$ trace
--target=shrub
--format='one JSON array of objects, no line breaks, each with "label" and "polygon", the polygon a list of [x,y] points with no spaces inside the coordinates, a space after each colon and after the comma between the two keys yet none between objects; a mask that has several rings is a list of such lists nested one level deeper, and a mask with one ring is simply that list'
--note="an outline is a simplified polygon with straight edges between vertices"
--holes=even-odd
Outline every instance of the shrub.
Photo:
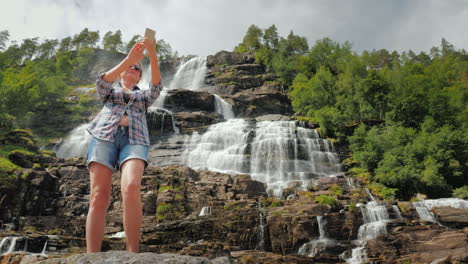
[{"label": "shrub", "polygon": [[468,197],[468,185],[464,185],[466,186],[463,186],[454,190],[453,193],[453,197],[463,199],[467,199]]},{"label": "shrub", "polygon": [[321,195],[315,198],[315,202],[316,202],[320,204],[327,204],[333,207],[337,205],[337,201],[334,197],[326,195]]},{"label": "shrub", "polygon": [[343,188],[340,186],[336,184],[333,184],[330,188],[331,194],[335,196],[339,196],[343,195]]},{"label": "shrub", "polygon": [[385,200],[391,200],[395,199],[395,195],[397,190],[396,188],[390,188],[380,183],[373,183],[367,186],[377,195]]}]

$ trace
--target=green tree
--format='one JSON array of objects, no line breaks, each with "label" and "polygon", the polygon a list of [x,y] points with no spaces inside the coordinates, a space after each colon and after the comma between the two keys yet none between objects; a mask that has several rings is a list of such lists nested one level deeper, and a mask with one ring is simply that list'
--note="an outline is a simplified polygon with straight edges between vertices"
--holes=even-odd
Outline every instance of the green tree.
[{"label": "green tree", "polygon": [[258,27],[255,25],[251,25],[248,29],[245,36],[244,37],[242,43],[239,44],[235,49],[235,51],[241,52],[250,51],[256,51],[260,48],[262,44],[261,41],[263,34],[262,30]]},{"label": "green tree", "polygon": [[138,41],[139,40],[142,38],[141,35],[134,35],[127,44],[126,47],[126,53],[129,53],[131,49]]},{"label": "green tree", "polygon": [[24,39],[20,47],[20,49],[22,52],[23,56],[22,61],[27,60],[31,60],[34,56],[35,55],[38,48],[38,38],[36,37],[37,38]]},{"label": "green tree", "polygon": [[172,58],[174,56],[173,53],[171,45],[163,39],[161,39],[157,41],[156,49],[157,51],[159,61],[163,62],[168,60]]},{"label": "green tree", "polygon": [[116,51],[124,51],[123,49],[122,34],[120,30],[118,30],[114,33],[113,33],[110,31],[109,31],[104,35],[103,40],[103,47],[105,50]]},{"label": "green tree", "polygon": [[37,52],[38,53],[37,57],[39,60],[43,60],[51,58],[54,54],[55,56],[55,50],[58,45],[58,40],[54,39],[50,40],[48,39],[39,45]]},{"label": "green tree", "polygon": [[279,35],[278,35],[276,26],[274,24],[272,25],[264,31],[263,38],[264,45],[269,49],[276,49],[278,48],[279,40]]},{"label": "green tree", "polygon": [[61,40],[60,45],[58,51],[63,52],[71,51],[72,43],[72,38],[70,37],[66,37]]},{"label": "green tree", "polygon": [[0,51],[5,49],[6,47],[6,43],[9,39],[10,35],[8,30],[2,30],[4,31],[0,31]]}]

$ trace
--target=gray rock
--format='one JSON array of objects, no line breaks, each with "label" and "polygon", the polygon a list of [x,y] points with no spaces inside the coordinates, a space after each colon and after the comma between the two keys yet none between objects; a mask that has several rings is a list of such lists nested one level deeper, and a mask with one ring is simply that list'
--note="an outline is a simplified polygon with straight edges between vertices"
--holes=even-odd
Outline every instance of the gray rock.
[{"label": "gray rock", "polygon": [[291,120],[289,116],[286,116],[278,114],[273,114],[269,115],[266,115],[260,116],[254,119],[259,122],[262,121],[289,121]]},{"label": "gray rock", "polygon": [[137,253],[135,253],[124,251],[111,251],[107,252],[74,255],[67,258],[53,259],[37,262],[41,264],[74,264],[83,263],[92,264],[111,263],[115,264],[120,263],[124,264],[128,263],[137,264],[163,263],[172,264],[182,263],[187,264],[208,264],[213,262],[206,258],[200,257],[185,256],[174,254]]}]

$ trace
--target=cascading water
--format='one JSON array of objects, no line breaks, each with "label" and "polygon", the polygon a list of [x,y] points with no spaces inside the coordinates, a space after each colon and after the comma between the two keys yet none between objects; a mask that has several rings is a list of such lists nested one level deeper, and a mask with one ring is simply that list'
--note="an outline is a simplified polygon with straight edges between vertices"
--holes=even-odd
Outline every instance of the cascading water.
[{"label": "cascading water", "polygon": [[332,152],[333,147],[330,141],[320,139],[316,130],[300,127],[293,121],[263,121],[257,123],[255,134],[256,135],[251,144],[251,166],[250,171],[254,179],[261,181],[267,184],[269,190],[273,191],[275,195],[279,195],[284,187],[285,188],[290,181],[300,181],[304,182],[313,178],[338,175],[341,171],[341,167],[337,155]]},{"label": "cascading water", "polygon": [[[166,98],[169,90],[180,89],[185,89],[194,91],[199,90],[203,87],[204,78],[207,70],[206,61],[207,57],[195,57],[181,64],[178,69],[172,81],[168,87],[164,87],[159,96],[153,104],[148,109],[148,113],[158,113],[158,115],[152,115],[155,116],[161,116],[162,120],[161,125],[161,134],[164,130],[164,119],[163,119],[166,115],[170,115],[172,120],[172,129],[177,135],[179,132],[178,128],[175,125],[173,113],[169,110],[164,107]],[[217,104],[227,104],[221,98],[217,98]],[[230,106],[222,106],[223,110]]]},{"label": "cascading water", "polygon": [[0,255],[5,255],[11,253],[15,250],[17,240],[21,238],[19,237],[4,237],[0,243]]},{"label": "cascading water", "polygon": [[441,199],[425,200],[417,202],[412,203],[416,210],[421,220],[431,222],[438,223],[437,219],[431,211],[435,207],[450,207],[455,208],[468,209],[468,201],[460,199],[454,198],[443,198]]},{"label": "cascading water", "polygon": [[110,238],[125,238],[125,232],[123,231],[119,232],[118,232],[110,236]]},{"label": "cascading water", "polygon": [[176,89],[199,90],[203,85],[204,80],[207,69],[206,62],[207,57],[194,57],[181,65],[178,69],[172,81],[168,87],[163,89],[160,95],[152,106],[159,109],[164,109],[164,103],[167,96],[167,91]]},{"label": "cascading water", "polygon": [[229,104],[223,100],[220,96],[216,95],[214,95],[215,99],[215,111],[223,116],[225,120],[227,120],[235,118],[235,117],[234,113],[232,109],[232,105]]},{"label": "cascading water", "polygon": [[200,216],[211,216],[211,207],[203,207],[200,212],[199,215]]},{"label": "cascading water", "polygon": [[264,221],[265,223],[265,218],[264,214],[262,210],[261,203],[258,202],[257,205],[259,212],[259,224],[257,232],[257,238],[258,240],[255,250],[265,250],[265,228]]},{"label": "cascading water", "polygon": [[87,132],[86,128],[89,124],[82,124],[70,132],[68,136],[61,142],[56,150],[55,150],[57,157],[61,158],[82,157],[86,156],[87,147],[89,142],[91,138],[90,134]]},{"label": "cascading water", "polygon": [[298,249],[298,254],[313,257],[322,252],[328,247],[335,245],[335,241],[329,238],[328,237],[326,230],[326,225],[327,223],[326,218],[325,220],[323,216],[317,216],[317,221],[319,229],[319,238],[306,243]]},{"label": "cascading water", "polygon": [[359,227],[358,234],[357,247],[352,250],[352,254],[351,258],[347,259],[346,262],[352,264],[356,264],[365,263],[367,260],[367,254],[365,250],[365,245],[368,240],[373,239],[380,235],[385,235],[387,232],[386,226],[390,219],[387,209],[386,205],[375,200],[375,198],[369,193],[370,196],[373,201],[369,202],[365,205],[361,207],[361,211],[363,216],[364,224]]},{"label": "cascading water", "polygon": [[216,124],[211,126],[206,133],[201,136],[196,133],[186,139],[185,148],[182,158],[183,163],[195,169],[204,169],[227,173],[248,173],[248,161],[245,154],[248,144],[249,132],[248,125],[246,121],[242,119],[232,119],[225,122]]},{"label": "cascading water", "polygon": [[205,169],[227,173],[240,173],[251,174],[253,178],[267,184],[268,189],[279,195],[290,181],[305,181],[318,177],[334,176],[341,173],[341,167],[336,154],[332,152],[333,148],[331,142],[319,138],[316,131],[298,126],[295,121],[266,121],[258,122],[255,127],[242,119],[232,119],[225,122],[212,125],[205,134],[201,135],[195,133],[186,139],[185,145],[186,149],[183,156],[183,163],[195,169]]}]

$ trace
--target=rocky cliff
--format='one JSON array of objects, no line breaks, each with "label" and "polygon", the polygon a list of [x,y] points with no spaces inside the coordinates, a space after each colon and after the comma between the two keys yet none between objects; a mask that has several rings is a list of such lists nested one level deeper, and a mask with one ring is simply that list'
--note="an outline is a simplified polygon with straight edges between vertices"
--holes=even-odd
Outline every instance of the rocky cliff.
[{"label": "rocky cliff", "polygon": [[[34,141],[34,137],[26,131],[12,131],[1,141],[29,151],[12,151],[8,158],[13,165],[0,167],[0,225],[0,263],[159,263],[450,263],[468,263],[468,202],[461,200],[430,201],[414,203],[403,201],[383,201],[366,189],[364,184],[344,171],[325,178],[326,168],[333,167],[333,146],[312,133],[316,125],[290,121],[292,112],[290,102],[275,77],[255,62],[251,54],[221,52],[206,59],[206,71],[199,89],[168,89],[163,108],[149,111],[149,124],[154,144],[150,156],[154,161],[147,169],[142,180],[143,221],[141,247],[142,255],[124,252],[122,213],[118,174],[113,176],[112,199],[108,214],[103,253],[85,254],[85,225],[89,196],[89,179],[83,158],[61,159],[48,152],[40,151]],[[219,98],[228,103],[237,117],[244,118],[242,127],[235,130],[245,137],[246,145],[241,147],[248,164],[240,167],[259,168],[266,164],[275,168],[264,173],[273,177],[302,177],[301,180],[289,180],[280,193],[274,195],[259,174],[213,172],[205,168],[194,169],[183,164],[182,160],[190,139],[198,139],[212,130],[214,124],[220,124],[228,118],[216,106]],[[262,154],[271,158],[254,165],[255,148],[276,130],[283,131],[288,131],[272,141],[280,142],[289,137],[285,147],[264,148]],[[274,165],[283,162],[284,156],[274,154],[281,151],[289,152],[286,168]],[[292,171],[288,168],[310,168],[315,171]],[[227,153],[236,155],[232,141]],[[280,126],[266,127],[279,122],[287,122]],[[276,174],[279,169],[285,169],[284,173]]]}]

